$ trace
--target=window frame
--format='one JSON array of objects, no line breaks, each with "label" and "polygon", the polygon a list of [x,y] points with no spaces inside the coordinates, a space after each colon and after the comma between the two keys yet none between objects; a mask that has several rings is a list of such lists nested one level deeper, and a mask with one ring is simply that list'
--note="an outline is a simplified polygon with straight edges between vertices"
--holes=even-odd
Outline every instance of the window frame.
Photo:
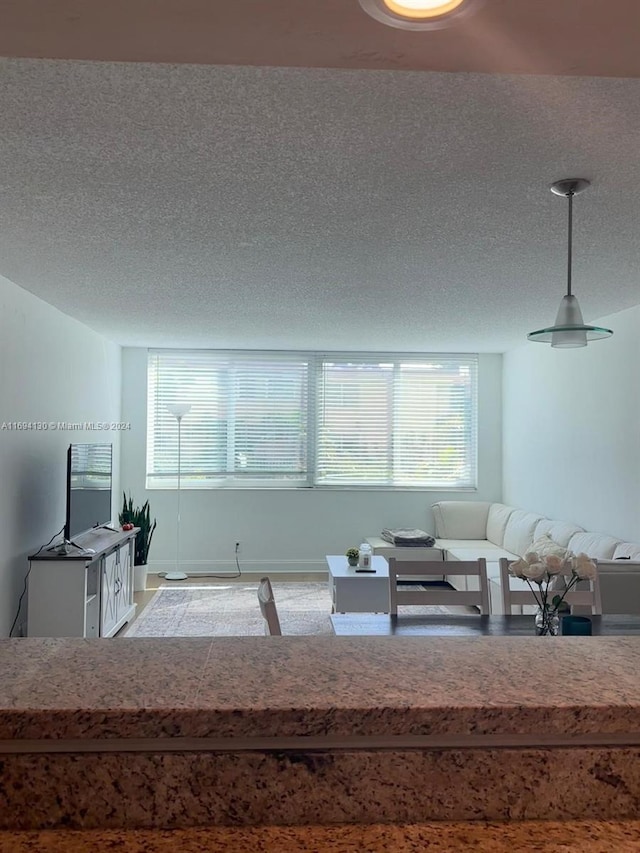
[{"label": "window frame", "polygon": [[[252,359],[296,361],[307,360],[306,401],[307,434],[306,447],[307,472],[296,479],[292,474],[292,480],[235,476],[226,472],[198,483],[181,477],[181,488],[192,490],[252,490],[286,490],[311,489],[316,490],[391,491],[476,492],[478,487],[478,410],[479,358],[477,353],[421,353],[308,350],[258,350],[151,348],[147,351],[147,409],[145,481],[148,490],[171,490],[177,488],[177,478],[150,472],[152,427],[150,369],[152,356],[179,355],[187,358],[191,354],[201,357],[207,353],[229,360],[236,358],[246,361]],[[471,399],[471,417],[464,422],[470,437],[466,446],[470,473],[470,482],[462,485],[448,484],[417,484],[317,483],[317,476],[319,428],[318,419],[321,378],[325,362],[358,362],[393,363],[392,395],[394,399],[398,391],[395,375],[399,371],[401,362],[425,363],[431,361],[467,363],[470,367]],[[388,438],[388,454],[393,457],[393,433]]]}]

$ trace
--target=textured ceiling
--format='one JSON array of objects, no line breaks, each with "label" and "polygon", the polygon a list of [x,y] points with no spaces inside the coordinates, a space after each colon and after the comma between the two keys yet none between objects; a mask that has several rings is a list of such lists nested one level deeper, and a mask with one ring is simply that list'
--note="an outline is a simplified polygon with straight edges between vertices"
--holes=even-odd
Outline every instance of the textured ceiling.
[{"label": "textured ceiling", "polygon": [[0,274],[124,345],[480,351],[502,351],[523,342],[528,331],[552,323],[566,283],[566,202],[547,191],[549,182],[578,175],[592,180],[592,188],[576,200],[574,288],[587,322],[640,303],[638,216],[640,181],[640,80],[557,76],[109,63],[0,59]]}]

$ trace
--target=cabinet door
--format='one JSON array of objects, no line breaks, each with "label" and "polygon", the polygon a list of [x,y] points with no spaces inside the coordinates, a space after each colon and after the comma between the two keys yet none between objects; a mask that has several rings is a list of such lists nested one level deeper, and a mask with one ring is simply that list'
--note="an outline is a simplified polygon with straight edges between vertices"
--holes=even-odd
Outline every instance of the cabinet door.
[{"label": "cabinet door", "polygon": [[85,611],[87,603],[87,587],[85,563],[78,560],[48,560],[31,560],[28,581],[27,633],[29,637],[85,637]]},{"label": "cabinet door", "polygon": [[87,564],[86,569],[85,608],[85,616],[84,637],[96,638],[100,636],[101,612],[100,614],[101,586],[101,579],[102,561],[99,559]]},{"label": "cabinet door", "polygon": [[124,616],[128,609],[131,603],[131,574],[132,570],[130,556],[130,549],[128,544],[119,548],[118,552],[117,581],[117,616],[118,620]]},{"label": "cabinet door", "polygon": [[101,636],[108,636],[118,620],[119,589],[118,570],[119,563],[118,558],[119,550],[106,555],[103,559],[101,596]]}]

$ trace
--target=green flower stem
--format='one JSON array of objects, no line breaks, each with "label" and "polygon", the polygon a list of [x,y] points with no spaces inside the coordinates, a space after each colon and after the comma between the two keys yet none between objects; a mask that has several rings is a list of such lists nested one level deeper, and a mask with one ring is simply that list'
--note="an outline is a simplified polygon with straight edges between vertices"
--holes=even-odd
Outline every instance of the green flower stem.
[{"label": "green flower stem", "polygon": [[[531,582],[527,577],[525,579],[532,593],[537,604],[543,611],[547,611],[548,603],[549,587],[552,577],[547,573],[545,578],[535,582],[539,588],[540,599],[538,598]],[[553,613],[557,613],[568,592],[574,587],[580,578],[574,571],[570,580],[566,585],[564,590],[558,601],[550,610]],[[543,582],[545,585],[543,590]]]},{"label": "green flower stem", "polygon": [[577,583],[580,578],[573,570],[571,580],[566,584],[565,588],[554,609],[558,611],[567,594]]},{"label": "green flower stem", "polygon": [[[539,607],[542,608],[543,604],[541,600],[537,596],[532,585],[531,581],[527,578],[525,579]],[[540,592],[542,598],[542,582],[539,580],[538,584]]]}]

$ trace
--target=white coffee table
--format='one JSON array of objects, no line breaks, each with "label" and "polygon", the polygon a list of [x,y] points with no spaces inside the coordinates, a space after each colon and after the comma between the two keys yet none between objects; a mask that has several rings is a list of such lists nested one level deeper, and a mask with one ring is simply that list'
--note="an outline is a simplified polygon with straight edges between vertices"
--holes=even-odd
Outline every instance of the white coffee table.
[{"label": "white coffee table", "polygon": [[389,584],[388,563],[384,557],[376,555],[372,556],[372,567],[376,573],[361,573],[356,571],[356,567],[349,566],[346,556],[341,555],[327,555],[326,559],[329,570],[329,589],[332,596],[332,612],[374,612],[389,613]]}]

